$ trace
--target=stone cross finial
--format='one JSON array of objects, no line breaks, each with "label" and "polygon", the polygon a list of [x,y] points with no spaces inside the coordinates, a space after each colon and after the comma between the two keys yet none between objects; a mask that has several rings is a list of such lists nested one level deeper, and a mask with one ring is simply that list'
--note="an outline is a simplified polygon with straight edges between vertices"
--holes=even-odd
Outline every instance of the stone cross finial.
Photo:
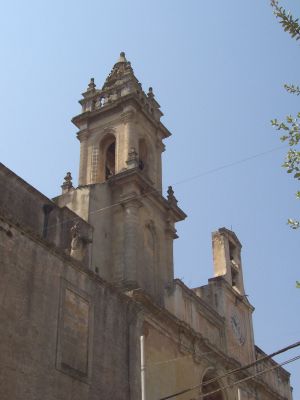
[{"label": "stone cross finial", "polygon": [[62,189],[62,193],[66,193],[67,192],[71,189],[73,188],[71,172],[67,172],[65,178],[64,176],[64,181],[61,187]]},{"label": "stone cross finial", "polygon": [[174,197],[174,192],[172,186],[169,186],[167,192],[167,196],[168,202],[172,205],[177,205],[178,202],[175,196]]},{"label": "stone cross finial", "polygon": [[133,146],[128,153],[128,158],[126,162],[129,168],[134,168],[138,166],[138,154]]}]

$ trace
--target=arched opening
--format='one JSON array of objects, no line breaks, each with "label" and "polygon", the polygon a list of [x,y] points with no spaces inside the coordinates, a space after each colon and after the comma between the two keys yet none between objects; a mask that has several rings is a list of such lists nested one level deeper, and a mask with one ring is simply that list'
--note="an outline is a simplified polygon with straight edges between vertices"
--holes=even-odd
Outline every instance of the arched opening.
[{"label": "arched opening", "polygon": [[202,383],[202,395],[200,398],[204,400],[225,400],[223,393],[220,389],[221,389],[220,385],[217,379],[216,380],[216,375],[213,370],[208,370],[210,371],[207,371],[203,378]]},{"label": "arched opening", "polygon": [[100,172],[99,170],[100,183],[108,179],[116,173],[116,140],[114,135],[110,134],[103,138],[103,139],[100,143]]}]

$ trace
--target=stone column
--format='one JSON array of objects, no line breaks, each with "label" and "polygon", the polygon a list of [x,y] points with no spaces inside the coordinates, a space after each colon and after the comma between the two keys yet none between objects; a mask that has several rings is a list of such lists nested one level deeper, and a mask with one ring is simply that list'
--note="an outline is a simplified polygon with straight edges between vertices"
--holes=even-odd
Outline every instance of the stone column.
[{"label": "stone column", "polygon": [[123,277],[124,285],[129,288],[133,288],[137,287],[137,256],[139,233],[138,235],[139,227],[139,221],[138,217],[139,211],[141,204],[138,200],[131,200],[124,204],[124,214],[125,212],[124,221],[124,273]]},{"label": "stone column", "polygon": [[88,148],[87,144],[88,134],[89,133],[81,131],[78,137],[80,141],[80,158],[79,179],[79,186],[87,184],[87,173],[88,153]]}]

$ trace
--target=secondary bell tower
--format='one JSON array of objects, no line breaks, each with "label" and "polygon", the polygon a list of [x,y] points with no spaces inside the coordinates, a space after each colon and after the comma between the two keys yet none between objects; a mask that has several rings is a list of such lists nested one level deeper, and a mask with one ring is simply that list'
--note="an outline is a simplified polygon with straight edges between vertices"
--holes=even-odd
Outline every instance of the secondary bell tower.
[{"label": "secondary bell tower", "polygon": [[66,206],[90,223],[94,229],[91,247],[90,268],[107,280],[127,289],[141,288],[157,301],[163,303],[164,291],[173,281],[173,241],[176,237],[175,223],[184,219],[186,215],[178,206],[173,190],[169,187],[167,199],[162,196],[162,170],[161,155],[164,150],[163,140],[171,135],[160,119],[163,114],[151,88],[146,95],[135,75],[123,51],[101,89],[97,89],[92,78],[80,102],[83,111],[71,120],[79,130],[77,134],[80,144],[79,186],[75,189],[69,180],[62,185],[63,194],[55,199],[60,206]]}]

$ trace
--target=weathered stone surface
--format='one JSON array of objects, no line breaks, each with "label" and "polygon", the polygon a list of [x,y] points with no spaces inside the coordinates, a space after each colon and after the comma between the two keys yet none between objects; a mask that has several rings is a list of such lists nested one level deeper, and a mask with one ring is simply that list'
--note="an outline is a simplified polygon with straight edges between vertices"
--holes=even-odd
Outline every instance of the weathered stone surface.
[{"label": "weathered stone surface", "polygon": [[[173,275],[173,240],[177,238],[175,224],[187,217],[178,206],[173,189],[169,187],[167,199],[162,196],[161,152],[165,149],[162,140],[171,135],[160,121],[162,114],[151,87],[146,95],[125,56],[123,52],[102,88],[98,90],[92,78],[81,102],[83,112],[72,120],[80,130],[78,136],[81,145],[79,187],[74,188],[70,174],[66,174],[62,195],[51,201],[2,165],[0,171],[0,400],[140,400],[142,392],[147,400],[158,399],[190,387],[194,389],[178,396],[177,400],[189,400],[216,390],[209,400],[239,399],[244,400],[291,400],[289,374],[270,359],[247,370],[227,375],[231,371],[266,356],[254,343],[252,316],[253,308],[245,296],[241,257],[241,244],[233,232],[222,228],[213,234],[214,277],[204,286],[191,290]],[[232,383],[271,368],[262,376],[233,385]]]}]

